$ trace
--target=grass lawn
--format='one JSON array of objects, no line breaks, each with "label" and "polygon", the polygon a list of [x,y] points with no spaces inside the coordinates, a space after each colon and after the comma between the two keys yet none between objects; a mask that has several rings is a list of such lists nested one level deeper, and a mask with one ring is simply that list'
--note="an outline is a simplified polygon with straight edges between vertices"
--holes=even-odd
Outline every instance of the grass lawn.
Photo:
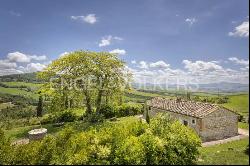
[{"label": "grass lawn", "polygon": [[[4,131],[7,137],[11,139],[10,140],[14,141],[15,140],[28,137],[28,131],[31,131],[29,130],[40,128],[40,126],[38,125],[32,125],[34,126],[29,126],[14,128],[10,130],[6,130]],[[51,124],[45,124],[47,125],[42,125],[42,127],[47,129],[48,130],[47,133],[49,134],[53,134],[63,129],[63,126],[59,127],[55,127]]]},{"label": "grass lawn", "polygon": [[219,145],[217,145],[209,147],[204,147],[200,148],[200,158],[197,164],[203,165],[249,165],[249,155],[245,153],[245,150],[249,143],[249,139],[247,138],[245,139],[244,139],[227,143]]},{"label": "grass lawn", "polygon": [[249,124],[248,123],[238,122],[238,128],[245,129],[249,130]]},{"label": "grass lawn", "polygon": [[38,98],[38,94],[36,94],[33,92],[28,92],[24,90],[21,90],[17,88],[8,88],[0,87],[0,93],[6,94],[17,95],[23,96],[29,98],[37,99]]},{"label": "grass lawn", "polygon": [[[93,124],[81,121],[76,121],[74,122],[68,122],[63,125],[65,126],[56,127],[51,124],[42,125],[42,127],[47,129],[49,131],[46,133],[51,134],[55,134],[61,130],[66,126],[68,125],[72,127],[78,131],[83,131],[89,129],[89,127],[94,127],[98,128],[102,127],[102,124]],[[40,126],[38,125],[32,125],[34,126],[30,126],[20,127],[14,128],[10,130],[6,130],[4,131],[7,137],[11,139],[13,141],[18,140],[16,139],[27,138],[28,136],[28,131],[32,130],[33,129],[40,128]],[[135,117],[121,117],[123,118],[118,118],[118,120],[114,122],[112,122],[108,120],[105,122],[103,123],[121,123],[126,124],[132,121],[136,121],[139,119]]]},{"label": "grass lawn", "polygon": [[249,95],[247,94],[243,94],[239,95],[233,95],[229,96],[229,102],[222,105],[225,106],[227,108],[231,109],[243,115],[244,116],[248,116],[249,112]]},{"label": "grass lawn", "polygon": [[10,86],[25,86],[29,87],[33,89],[37,89],[37,88],[41,87],[42,84],[35,83],[23,82],[2,82],[2,83],[7,85]]}]

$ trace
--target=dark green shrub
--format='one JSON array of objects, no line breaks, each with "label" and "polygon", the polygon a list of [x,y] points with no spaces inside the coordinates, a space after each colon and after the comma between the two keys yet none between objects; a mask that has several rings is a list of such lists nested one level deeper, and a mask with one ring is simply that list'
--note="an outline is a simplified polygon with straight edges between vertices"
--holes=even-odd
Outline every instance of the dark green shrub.
[{"label": "dark green shrub", "polygon": [[77,116],[73,113],[69,111],[64,111],[64,112],[57,114],[56,122],[72,122],[76,120],[77,120]]},{"label": "dark green shrub", "polygon": [[64,112],[59,112],[50,114],[46,117],[42,118],[41,123],[44,124],[53,123],[68,122],[72,122],[78,120],[78,117],[75,115],[77,114],[75,114],[70,111],[62,111]]},{"label": "dark green shrub", "polygon": [[84,118],[85,121],[93,123],[102,123],[103,122],[105,118],[104,115],[99,113],[94,112],[90,114],[87,114]]},{"label": "dark green shrub", "polygon": [[105,105],[101,107],[98,113],[101,114],[106,118],[111,118],[115,116],[115,112],[114,108],[110,105]]},{"label": "dark green shrub", "polygon": [[241,122],[245,121],[244,120],[244,116],[243,115],[239,115],[238,117],[238,121]]},{"label": "dark green shrub", "polygon": [[115,115],[118,117],[132,116],[140,114],[144,113],[143,112],[143,106],[140,104],[130,103],[127,103],[123,104],[121,106],[117,106],[115,109]]},{"label": "dark green shrub", "polygon": [[245,150],[245,152],[248,156],[249,154],[249,144],[248,144]]}]

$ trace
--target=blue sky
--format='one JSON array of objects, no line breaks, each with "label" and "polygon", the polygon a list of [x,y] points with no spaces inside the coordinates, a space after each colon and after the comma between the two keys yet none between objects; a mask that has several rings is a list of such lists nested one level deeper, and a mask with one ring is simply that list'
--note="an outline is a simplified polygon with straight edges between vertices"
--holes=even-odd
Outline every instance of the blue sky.
[{"label": "blue sky", "polygon": [[[149,78],[155,75],[168,75],[172,73],[179,72],[181,77],[184,75],[190,77],[212,74],[214,78],[206,78],[201,82],[217,82],[224,81],[248,83],[249,67],[249,8],[249,4],[248,0],[138,0],[107,0],[103,1],[93,0],[87,0],[83,1],[77,0],[72,1],[66,0],[46,0],[40,1],[24,0],[20,1],[16,0],[9,0],[7,1],[0,1],[0,18],[1,22],[0,31],[0,75],[12,73],[26,72],[40,70],[50,61],[57,58],[63,53],[81,49],[95,51],[112,51],[121,54],[120,57],[127,62],[128,70],[134,73],[137,78],[144,76]],[[227,72],[225,78],[219,79],[217,73]]]}]

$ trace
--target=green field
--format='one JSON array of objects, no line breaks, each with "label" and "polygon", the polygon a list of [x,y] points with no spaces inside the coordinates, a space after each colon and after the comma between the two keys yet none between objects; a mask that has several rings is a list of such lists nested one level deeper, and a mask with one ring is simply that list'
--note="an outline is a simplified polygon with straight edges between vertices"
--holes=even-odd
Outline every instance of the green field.
[{"label": "green field", "polygon": [[[34,92],[43,84],[32,83],[22,82],[1,82],[1,83],[6,85],[9,86],[8,88],[4,87],[0,87],[0,93],[4,94],[17,95],[23,96],[29,98],[37,99],[39,95]],[[27,88],[23,88],[22,86],[27,87]],[[26,89],[29,88],[31,88],[28,90]]]},{"label": "green field", "polygon": [[244,116],[248,116],[249,112],[249,94],[242,94],[240,95],[233,95],[229,96],[229,102],[224,104],[223,105],[223,106],[239,113],[243,115]]},{"label": "green field", "polygon": [[20,88],[8,88],[0,87],[0,93],[14,95],[18,95],[23,96],[29,98],[37,99],[38,98],[38,94],[35,94],[35,93],[31,91],[30,92],[23,90],[18,89]]},{"label": "green field", "polygon": [[204,147],[200,148],[200,158],[197,164],[204,165],[249,165],[249,158],[248,154],[245,153],[245,150],[249,143],[249,139],[248,138],[237,141],[235,141],[219,145],[217,145],[209,147]]},{"label": "green field", "polygon": [[[5,130],[5,133],[8,138],[10,138],[10,140],[14,141],[20,139],[29,137],[28,136],[28,131],[31,131],[29,130],[40,128],[40,125],[35,125],[31,126],[28,126],[15,128],[10,130]],[[46,128],[48,133],[49,134],[53,134],[61,130],[64,127],[55,127],[51,124],[45,124],[47,125],[42,125],[42,127]]]},{"label": "green field", "polygon": [[41,87],[42,84],[35,83],[25,82],[0,82],[2,83],[9,86],[24,86],[29,87],[35,89],[36,87],[36,89],[40,87]]}]

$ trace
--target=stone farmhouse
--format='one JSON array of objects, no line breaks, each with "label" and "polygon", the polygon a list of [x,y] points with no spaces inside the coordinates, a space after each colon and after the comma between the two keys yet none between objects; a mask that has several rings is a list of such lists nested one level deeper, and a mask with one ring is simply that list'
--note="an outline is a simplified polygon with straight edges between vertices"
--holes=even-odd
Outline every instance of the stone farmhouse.
[{"label": "stone farmhouse", "polygon": [[[200,137],[203,142],[222,139],[238,135],[238,114],[230,110],[220,106],[214,104],[199,102],[190,101],[186,101],[179,99],[165,99],[158,97],[154,98],[146,102],[146,108],[150,118],[160,112],[164,113],[165,112],[169,114],[173,118],[178,119],[181,123],[194,129]],[[146,115],[144,112],[144,116]]]}]

